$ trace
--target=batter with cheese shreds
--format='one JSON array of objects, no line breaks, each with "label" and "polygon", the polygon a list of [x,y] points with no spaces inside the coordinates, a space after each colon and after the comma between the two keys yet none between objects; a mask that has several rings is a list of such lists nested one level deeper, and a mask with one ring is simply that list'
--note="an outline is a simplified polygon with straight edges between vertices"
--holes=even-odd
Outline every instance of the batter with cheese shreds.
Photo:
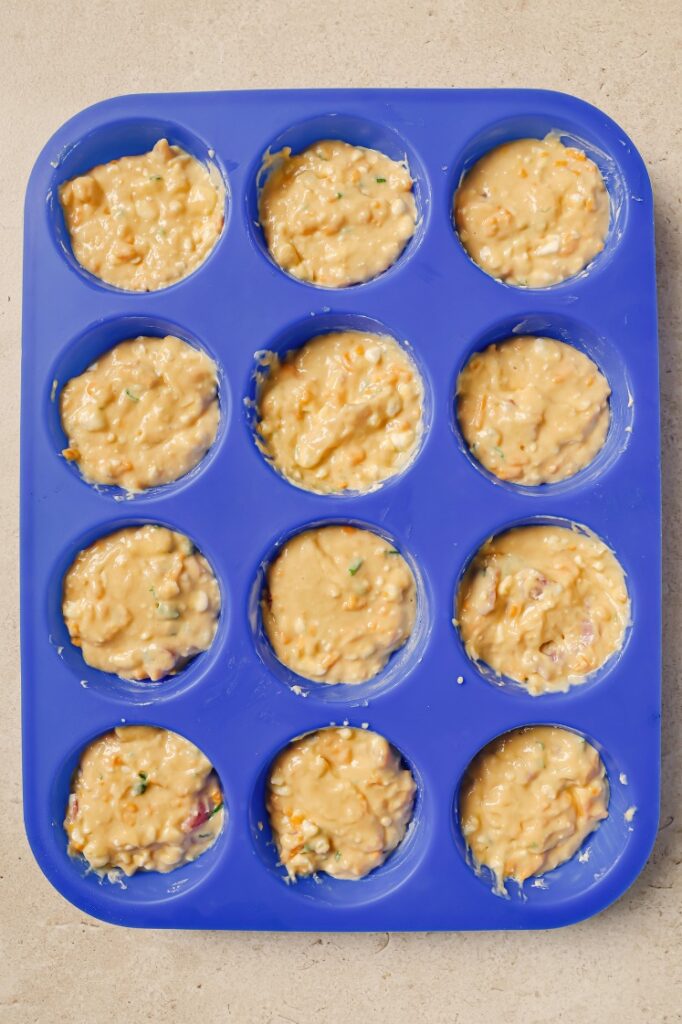
[{"label": "batter with cheese shreds", "polygon": [[473,356],[459,376],[457,387],[457,413],[464,438],[476,459],[498,478],[524,485],[554,483],[572,476],[589,464],[604,444],[610,423],[609,385],[594,363],[584,354],[572,346],[550,338],[519,336],[490,346]]},{"label": "batter with cheese shreds", "polygon": [[488,540],[474,557],[458,590],[455,620],[470,658],[488,664],[495,672],[522,683],[532,695],[566,690],[572,685],[582,682],[621,648],[630,615],[630,604],[623,570],[610,549],[596,537],[566,527],[544,526],[517,527]]},{"label": "batter with cheese shreds", "polygon": [[278,265],[298,279],[329,287],[343,287],[370,280],[383,272],[395,262],[416,230],[417,210],[412,190],[413,183],[407,166],[376,150],[350,145],[340,140],[323,140],[315,143],[299,154],[293,156],[289,146],[268,159],[273,166],[262,188],[259,204],[259,217],[269,251]]},{"label": "batter with cheese shreds", "polygon": [[268,569],[261,605],[264,629],[276,655],[283,664],[305,678],[322,683],[361,683],[377,675],[386,665],[392,653],[404,644],[412,632],[416,613],[416,587],[413,575],[407,563],[391,543],[369,530],[346,526],[329,526],[302,532],[288,541]]},{"label": "batter with cheese shreds", "polygon": [[469,767],[462,784],[459,809],[462,831],[476,866],[486,866],[494,873],[498,893],[505,893],[504,880],[510,878],[521,884],[527,879],[551,871],[574,856],[585,840],[608,815],[609,788],[603,763],[597,751],[583,738],[568,730],[551,726],[534,726],[513,731],[497,738],[480,752]]},{"label": "batter with cheese shreds", "polygon": [[402,766],[400,756],[382,736],[367,730],[345,727],[323,729],[295,740],[277,757],[271,768],[267,789],[266,806],[280,859],[292,879],[322,872],[341,879],[359,879],[382,864],[404,837],[412,815],[416,786],[411,772]]},{"label": "batter with cheese shreds", "polygon": [[490,275],[512,285],[534,288],[548,287],[576,274],[586,267],[603,248],[610,223],[610,205],[608,193],[598,167],[582,150],[562,144],[557,135],[551,133],[543,140],[529,138],[512,141],[489,152],[467,173],[456,192],[454,206],[455,221],[461,242],[472,259]]},{"label": "batter with cheese shreds", "polygon": [[419,444],[422,427],[423,386],[415,365],[403,348],[389,336],[350,331],[318,335],[280,361],[274,355],[259,390],[257,431],[264,453],[287,479],[303,488],[325,494],[348,490],[367,491],[408,466]]},{"label": "batter with cheese shreds", "polygon": [[219,585],[209,564],[186,536],[161,526],[145,525],[125,528],[101,538],[79,553],[66,574],[63,586],[63,615],[73,644],[81,648],[84,660],[93,667],[132,680],[158,680],[176,671],[197,654],[209,648],[215,636],[221,604]]},{"label": "batter with cheese shreds", "polygon": [[176,337],[141,337],[121,342],[91,365],[83,374],[68,381],[61,394],[60,405],[62,425],[69,445],[62,453],[69,461],[75,461],[86,480],[94,483],[119,486],[133,493],[176,480],[191,470],[202,458],[215,440],[220,418],[216,365],[207,355]]},{"label": "batter with cheese shreds", "polygon": [[178,734],[160,728],[145,726],[120,726],[93,741],[84,752],[72,782],[64,826],[68,837],[68,851],[71,856],[81,855],[96,872],[104,874],[121,870],[129,877],[139,870],[167,872],[196,859],[214,843],[223,828],[224,819],[223,798],[218,778],[210,762],[196,746]]},{"label": "batter with cheese shreds", "polygon": [[60,186],[59,196],[74,255],[83,267],[101,280],[122,289],[136,291],[152,291],[169,285],[188,275],[200,265],[212,249],[221,233],[224,219],[224,188],[205,166],[179,147],[160,138],[151,151],[141,155],[128,156],[100,165]]}]

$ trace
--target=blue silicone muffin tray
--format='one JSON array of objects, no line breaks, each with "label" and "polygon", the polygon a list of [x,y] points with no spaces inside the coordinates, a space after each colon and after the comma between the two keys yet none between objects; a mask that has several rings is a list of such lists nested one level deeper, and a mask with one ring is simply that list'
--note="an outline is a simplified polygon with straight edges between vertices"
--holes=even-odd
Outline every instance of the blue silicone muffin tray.
[{"label": "blue silicone muffin tray", "polygon": [[[296,930],[408,930],[545,928],[575,922],[605,908],[633,882],[651,850],[658,819],[660,687],[660,565],[659,422],[652,196],[644,163],[623,131],[599,110],[567,95],[541,91],[338,90],[128,96],[101,103],[75,116],[44,146],[29,181],[25,219],[22,424],[22,628],[25,821],[31,847],[44,873],[67,899],[96,917],[128,926]],[[584,525],[610,544],[627,573],[633,619],[622,651],[586,682],[564,694],[536,697],[470,663],[452,623],[454,593],[467,562],[486,538],[517,523],[566,522]],[[352,328],[384,330],[409,346],[426,383],[426,422],[422,449],[407,471],[372,494],[342,497],[314,496],[290,485],[267,464],[254,443],[251,406],[258,350],[284,351],[327,329]],[[354,687],[315,687],[278,664],[262,633],[258,610],[264,568],[283,541],[300,530],[324,523],[364,524],[390,539],[408,559],[418,579],[418,623],[412,638],[376,680]],[[113,489],[91,487],[60,455],[59,388],[116,342],[140,334],[177,335],[205,349],[220,366],[221,430],[209,456],[183,480],[130,499]],[[165,875],[148,872],[112,885],[67,856],[62,824],[72,772],[86,743],[119,723],[152,724],[181,732],[205,751],[220,774],[229,816],[216,846],[193,864]],[[161,523],[189,535],[211,562],[222,589],[223,611],[214,645],[170,680],[137,685],[89,668],[69,640],[60,609],[62,577],[78,551],[104,533],[141,522]],[[264,152],[288,145],[296,151],[320,138],[339,138],[409,160],[420,215],[419,228],[398,262],[377,280],[330,291],[296,281],[277,268],[267,254],[257,216],[258,174]],[[381,732],[399,749],[419,784],[414,820],[405,840],[381,868],[358,882],[313,879],[285,885],[268,829],[263,793],[268,764],[288,741],[305,731],[345,721]],[[516,332],[548,335],[571,342],[594,358],[611,383],[612,422],[605,447],[590,468],[556,486],[529,489],[496,482],[471,459],[460,437],[453,405],[457,375],[472,352]],[[468,763],[484,744],[509,729],[535,723],[555,723],[583,734],[602,753],[611,786],[610,816],[569,863],[503,898],[468,863],[457,820],[458,786]],[[489,277],[468,259],[452,226],[452,198],[463,171],[490,148],[515,137],[542,137],[552,129],[582,147],[600,166],[611,196],[612,218],[605,249],[581,275],[545,290],[513,289]],[[146,151],[162,136],[218,167],[226,186],[225,229],[213,252],[195,274],[164,290],[146,294],[119,292],[88,275],[74,260],[56,194],[59,184],[101,162]]]}]

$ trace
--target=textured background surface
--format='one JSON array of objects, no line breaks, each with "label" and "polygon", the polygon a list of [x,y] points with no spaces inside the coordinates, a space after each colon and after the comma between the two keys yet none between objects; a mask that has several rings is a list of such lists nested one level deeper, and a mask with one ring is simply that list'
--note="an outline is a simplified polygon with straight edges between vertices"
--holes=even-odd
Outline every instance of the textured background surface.
[{"label": "textured background surface", "polygon": [[[1,924],[0,1019],[10,1024],[150,1021],[255,1024],[335,1024],[351,1016],[371,1024],[389,1019],[400,1024],[417,1018],[424,1024],[551,1024],[568,1021],[632,1024],[682,1021],[682,703],[676,671],[682,651],[680,512],[682,504],[682,353],[679,346],[682,281],[680,196],[682,88],[674,53],[680,50],[682,31],[677,0],[653,0],[648,6],[632,0],[481,0],[477,3],[395,0],[217,2],[204,0],[49,2],[0,0],[0,112],[5,156],[0,162],[0,372],[3,424],[0,567],[4,714],[0,752],[6,782],[0,795],[0,906]],[[450,87],[518,86],[563,89],[603,107],[631,135],[650,168],[657,205],[665,515],[663,785],[660,836],[649,864],[628,894],[598,918],[559,932],[516,934],[322,936],[212,933],[148,933],[117,929],[84,917],[49,887],[31,858],[21,824],[19,722],[18,551],[17,509],[22,202],[27,175],[43,142],[72,113],[104,97],[127,92],[319,86]]]}]

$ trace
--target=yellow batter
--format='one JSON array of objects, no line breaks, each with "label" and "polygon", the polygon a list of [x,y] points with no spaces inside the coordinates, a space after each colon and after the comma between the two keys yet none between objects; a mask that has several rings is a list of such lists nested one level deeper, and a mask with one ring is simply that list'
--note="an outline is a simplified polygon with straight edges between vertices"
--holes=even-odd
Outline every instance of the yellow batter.
[{"label": "yellow batter", "polygon": [[460,818],[463,835],[476,865],[488,867],[495,875],[498,892],[505,893],[504,880],[509,877],[522,884],[528,877],[542,875],[572,858],[586,838],[608,814],[609,788],[604,766],[597,751],[581,737],[565,729],[547,726],[535,726],[514,731],[497,738],[474,759],[464,778],[460,798]]},{"label": "yellow batter", "polygon": [[279,660],[299,675],[319,683],[360,683],[372,678],[384,668],[392,654],[406,642],[414,626],[416,610],[416,584],[410,568],[391,543],[370,531],[347,526],[329,526],[300,533],[286,543],[268,570],[262,602],[262,613],[264,629]]},{"label": "yellow batter", "polygon": [[288,355],[282,363],[274,355],[258,394],[258,432],[264,452],[283,475],[304,489],[325,493],[372,490],[379,482],[403,470],[414,456],[421,435],[422,423],[423,387],[417,369],[402,347],[389,336],[348,331],[319,335]]},{"label": "yellow batter", "polygon": [[590,463],[604,444],[610,423],[609,385],[594,363],[585,355],[572,346],[550,338],[524,336],[511,338],[474,355],[459,376],[457,387],[457,413],[463,436],[477,460],[499,479],[526,485],[554,483],[572,476]]},{"label": "yellow batter", "polygon": [[93,168],[87,173],[66,182],[59,188],[59,195],[75,258],[87,270],[104,281],[124,290],[151,291],[171,284],[186,276],[202,263],[215,244],[222,230],[224,217],[224,190],[221,183],[214,181],[208,169],[179,147],[160,139],[149,153],[137,156],[127,156]]},{"label": "yellow batter", "polygon": [[455,220],[461,242],[472,259],[490,275],[512,285],[540,288],[556,284],[576,274],[589,264],[603,248],[610,221],[609,197],[599,169],[581,150],[563,145],[551,132],[544,140],[522,139],[502,145],[484,156],[466,175],[456,193],[454,205]]},{"label": "yellow batter", "polygon": [[63,614],[72,642],[81,649],[86,664],[131,680],[158,680],[182,667],[189,659],[210,647],[216,632],[221,603],[219,586],[208,563],[187,537],[164,527],[146,525],[126,528],[103,537],[79,553],[65,576],[63,588]]},{"label": "yellow batter", "polygon": [[209,761],[197,747],[176,733],[149,726],[121,726],[95,740],[85,750],[72,782],[64,826],[68,837],[68,851],[71,856],[82,855],[93,869],[102,874],[121,869],[128,876],[139,870],[169,871],[194,860],[212,845],[222,830],[224,820],[223,799],[218,779]]},{"label": "yellow batter", "polygon": [[164,338],[140,337],[122,342],[103,355],[80,376],[69,380],[62,391],[60,404],[62,425],[69,442],[63,456],[77,463],[83,475],[89,482],[119,486],[133,492],[173,481],[184,475],[198,463],[215,440],[220,418],[217,390],[216,364],[206,355],[174,336]]},{"label": "yellow batter", "polygon": [[402,767],[400,756],[383,737],[371,731],[345,727],[324,729],[304,736],[291,743],[276,759],[271,769],[266,798],[266,805],[280,860],[292,879],[322,872],[341,879],[359,879],[382,864],[404,837],[412,815],[416,786],[410,771]]},{"label": "yellow batter", "polygon": [[417,211],[412,189],[413,183],[406,165],[395,161],[378,151],[350,145],[337,139],[316,142],[297,156],[288,147],[271,158],[273,167],[262,189],[259,205],[259,216],[269,250],[276,263],[289,273],[302,280],[336,288],[370,280],[383,272],[396,261],[416,229]]},{"label": "yellow batter", "polygon": [[582,682],[621,648],[631,609],[623,571],[610,549],[596,537],[558,526],[529,526],[512,529],[488,540],[476,554],[463,579],[456,599],[456,621],[469,656],[490,666],[495,672],[522,683],[532,695],[566,690],[572,685]]}]

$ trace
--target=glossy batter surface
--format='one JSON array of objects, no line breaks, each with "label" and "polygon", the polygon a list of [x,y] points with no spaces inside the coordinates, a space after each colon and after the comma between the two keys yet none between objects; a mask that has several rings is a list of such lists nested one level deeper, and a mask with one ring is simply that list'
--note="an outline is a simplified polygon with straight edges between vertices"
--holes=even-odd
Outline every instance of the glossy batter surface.
[{"label": "glossy batter surface", "polygon": [[63,614],[72,642],[80,648],[87,665],[133,680],[158,680],[175,671],[200,652],[209,648],[215,635],[220,609],[220,589],[210,566],[187,537],[164,527],[147,525],[123,529],[99,539],[79,553],[63,580]]},{"label": "glossy batter surface", "polygon": [[224,820],[223,799],[218,778],[209,761],[195,745],[176,733],[149,726],[120,726],[91,743],[84,752],[72,782],[64,826],[68,837],[68,851],[71,856],[82,855],[94,870],[102,874],[119,870],[130,876],[139,870],[169,871],[194,860],[212,845],[222,830]]},{"label": "glossy batter surface", "polygon": [[476,866],[484,865],[494,873],[498,892],[505,892],[504,880],[510,878],[519,883],[552,870],[573,857],[585,840],[608,815],[609,789],[604,766],[598,753],[586,740],[570,731],[550,726],[533,726],[508,733],[491,742],[471,763],[463,781],[460,799],[460,820],[463,834]]},{"label": "glossy batter surface", "polygon": [[282,474],[298,486],[323,493],[372,490],[380,482],[407,467],[418,447],[422,426],[423,386],[415,365],[401,346],[389,336],[348,331],[319,335],[287,355],[282,363],[273,355],[259,391],[257,432],[264,452]]},{"label": "glossy batter surface", "polygon": [[531,526],[512,529],[488,540],[475,556],[461,583],[457,597],[456,622],[470,658],[486,663],[497,673],[522,683],[532,695],[566,690],[572,685],[581,682],[621,648],[631,611],[623,570],[610,550],[600,539],[568,528],[553,526]]},{"label": "glossy batter surface", "polygon": [[174,481],[188,472],[200,461],[215,440],[220,418],[216,365],[207,355],[174,336],[164,338],[140,337],[122,342],[103,355],[81,375],[68,381],[62,392],[60,402],[61,422],[69,444],[62,454],[70,461],[75,461],[86,480],[94,483],[119,486],[133,492]]},{"label": "glossy batter surface", "polygon": [[271,768],[266,797],[266,804],[275,841],[281,860],[291,878],[323,872],[341,879],[359,879],[382,864],[404,837],[412,815],[416,786],[410,771],[402,767],[400,756],[381,735],[365,730],[345,727],[324,729],[297,739],[278,756]]},{"label": "glossy batter surface", "polygon": [[571,477],[591,462],[605,442],[610,420],[609,385],[592,360],[572,346],[550,338],[519,336],[491,346],[473,356],[459,376],[457,388],[457,413],[464,438],[476,459],[492,473],[501,479],[525,485],[552,483]]},{"label": "glossy batter surface", "polygon": [[294,156],[288,148],[270,158],[273,168],[264,183],[259,202],[259,217],[269,251],[278,265],[298,279],[330,287],[343,287],[375,278],[394,263],[415,231],[417,215],[410,174],[406,166],[375,150],[353,146],[338,140],[323,140]]},{"label": "glossy batter surface", "polygon": [[556,284],[576,274],[589,264],[603,248],[610,221],[610,201],[602,176],[596,164],[581,150],[563,145],[551,132],[545,139],[521,139],[502,145],[482,157],[466,175],[456,192],[454,206],[455,221],[462,244],[473,260],[490,275],[512,285],[540,288]]},{"label": "glossy batter surface", "polygon": [[206,167],[180,148],[160,139],[150,152],[137,156],[126,156],[98,166],[60,186],[59,196],[75,259],[86,269],[103,281],[125,290],[152,291],[171,284],[186,276],[202,263],[215,244],[222,230],[224,217],[224,190],[221,183],[213,180]]},{"label": "glossy batter surface", "polygon": [[329,526],[300,533],[287,542],[268,569],[262,604],[263,627],[278,659],[299,675],[319,683],[359,683],[372,678],[384,668],[391,654],[406,642],[414,626],[416,611],[416,584],[408,564],[389,542],[368,530],[345,526]]}]

